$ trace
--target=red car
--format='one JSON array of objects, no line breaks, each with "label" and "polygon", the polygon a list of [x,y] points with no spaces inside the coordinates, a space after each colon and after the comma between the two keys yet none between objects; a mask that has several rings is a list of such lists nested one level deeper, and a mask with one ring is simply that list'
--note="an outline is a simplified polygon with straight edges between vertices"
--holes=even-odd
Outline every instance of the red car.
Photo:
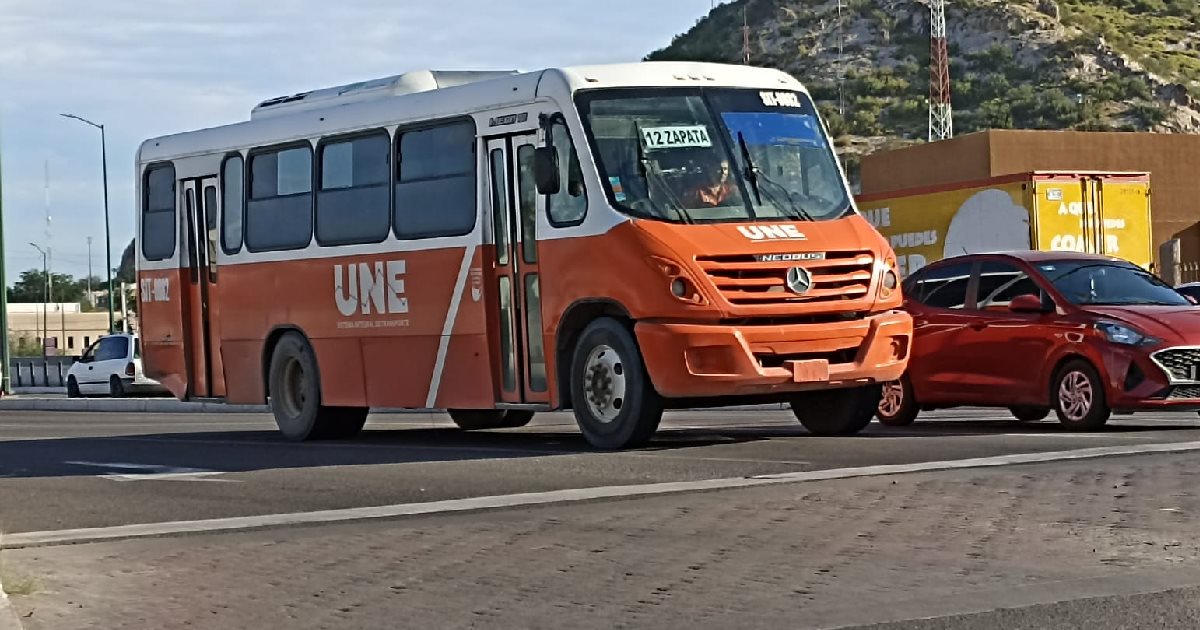
[{"label": "red car", "polygon": [[1019,421],[1043,420],[1053,410],[1062,424],[1074,430],[1092,430],[1103,426],[1113,411],[1200,409],[1200,308],[1153,275],[1131,263],[1113,257],[1073,253],[1028,251],[960,256],[940,261],[920,269],[904,281],[905,308],[914,319],[914,338],[909,366],[903,380],[886,385],[877,416],[884,425],[903,426],[912,423],[920,411],[957,406],[1007,407]]}]

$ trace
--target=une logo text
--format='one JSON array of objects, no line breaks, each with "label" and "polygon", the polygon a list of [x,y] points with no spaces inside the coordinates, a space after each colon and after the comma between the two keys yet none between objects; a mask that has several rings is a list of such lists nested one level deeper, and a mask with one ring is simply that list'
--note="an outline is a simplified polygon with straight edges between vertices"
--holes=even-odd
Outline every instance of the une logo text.
[{"label": "une logo text", "polygon": [[738,229],[742,235],[751,240],[777,239],[790,240],[805,240],[806,236],[798,230],[796,226],[788,224],[780,225],[763,225],[739,226]]},{"label": "une logo text", "polygon": [[394,260],[334,266],[335,299],[338,309],[343,316],[349,317],[359,313],[363,315],[405,313],[409,311],[408,301],[405,295],[405,283],[402,277],[406,272],[406,264],[404,260]]}]

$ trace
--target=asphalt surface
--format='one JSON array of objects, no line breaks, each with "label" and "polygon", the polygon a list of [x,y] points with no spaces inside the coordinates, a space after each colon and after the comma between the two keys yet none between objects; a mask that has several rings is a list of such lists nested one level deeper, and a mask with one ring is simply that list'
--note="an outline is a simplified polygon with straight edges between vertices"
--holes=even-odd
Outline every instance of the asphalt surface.
[{"label": "asphalt surface", "polygon": [[680,412],[669,415],[658,437],[645,449],[600,453],[587,448],[568,414],[544,414],[524,429],[472,433],[459,431],[442,415],[374,415],[362,436],[348,441],[293,444],[280,439],[267,415],[193,414],[136,415],[4,412],[0,417],[0,505],[16,507],[0,510],[0,527],[8,533],[336,509],[589,487],[737,477],[884,464],[899,464],[1130,444],[1182,442],[1200,439],[1200,418],[1192,414],[1133,416],[1117,419],[1101,433],[1066,433],[1053,421],[1021,425],[1000,412],[944,412],[902,430],[874,424],[860,436],[822,439],[808,435],[787,411]]},{"label": "asphalt surface", "polygon": [[[599,487],[695,481],[1111,447],[1133,447],[1200,442],[1200,417],[1191,413],[1118,416],[1103,431],[1070,434],[1051,421],[1018,424],[1003,411],[962,409],[930,414],[903,430],[874,424],[859,436],[823,439],[807,434],[788,411],[771,410],[672,412],[649,447],[626,452],[595,452],[582,441],[569,414],[541,414],[526,428],[469,433],[457,430],[444,416],[433,414],[373,415],[364,434],[348,441],[295,444],[282,441],[264,414],[163,414],[0,412],[0,531],[10,534],[372,507]],[[1018,590],[991,592],[969,613],[953,599],[910,599],[890,619],[913,619],[875,627],[891,630],[937,628],[1083,628],[1200,627],[1200,566],[1189,557],[1171,560],[1189,573],[1175,580],[1131,580],[1099,589],[1068,590],[1051,602]],[[1174,462],[1141,491],[1149,496],[1192,496],[1180,477],[1200,458],[1186,453],[1091,459],[1068,463],[1005,468],[987,477],[989,501],[1006,494],[1010,477],[1014,493],[1054,493],[1054,486],[1029,489],[1030,479],[1054,475],[1087,490],[1108,483],[1104,471],[1119,465],[1154,466]],[[15,551],[22,571],[46,570],[53,585],[90,584],[88,573],[103,565],[117,579],[134,570],[111,566],[114,560],[151,547],[163,557],[146,562],[153,572],[169,566],[195,536],[118,543],[82,545]],[[212,533],[197,539],[258,540],[247,548],[291,544],[302,558],[309,544],[337,557],[339,536],[385,536],[398,521],[385,520],[375,524],[308,526],[244,533]],[[556,506],[562,514],[604,513],[607,504],[644,516],[638,505],[661,507],[668,497]],[[953,508],[938,505],[937,489],[910,497],[913,504],[888,509],[979,510],[984,501]],[[485,512],[452,517],[469,535],[482,536],[499,517]],[[15,600],[18,610],[48,606],[71,608],[55,593]],[[491,512],[518,523],[538,515],[537,510],[513,508]],[[333,583],[339,582],[338,560],[326,560],[314,569]],[[745,501],[751,490],[720,490],[711,496]],[[547,540],[547,546],[518,546],[507,552],[523,558],[522,549],[553,549],[568,542]],[[406,553],[407,537],[370,547]],[[937,479],[967,479],[970,470],[936,472]],[[613,549],[643,543],[637,528]],[[705,500],[712,523],[724,522],[711,509],[725,500]],[[848,499],[844,510],[857,515],[868,509]],[[1137,485],[1137,473],[1120,476],[1118,486]],[[515,618],[496,619],[489,627],[514,627]],[[90,565],[74,549],[96,549]],[[717,551],[729,555],[753,549],[721,546]],[[764,510],[760,516],[776,527],[782,522]],[[789,496],[785,486],[763,497]],[[715,593],[737,599],[740,595],[717,587]],[[1159,491],[1163,479],[1171,480],[1171,492]],[[352,557],[370,565],[360,549]],[[992,538],[982,525],[975,535]]]}]

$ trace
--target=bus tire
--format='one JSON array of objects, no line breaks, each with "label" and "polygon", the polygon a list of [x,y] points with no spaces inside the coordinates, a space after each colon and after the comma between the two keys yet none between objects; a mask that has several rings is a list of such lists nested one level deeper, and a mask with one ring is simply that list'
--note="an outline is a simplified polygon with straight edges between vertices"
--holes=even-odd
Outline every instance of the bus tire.
[{"label": "bus tire", "polygon": [[587,325],[577,341],[571,364],[570,389],[573,411],[579,427],[587,442],[595,448],[607,450],[636,447],[648,442],[658,428],[664,409],[663,402],[650,381],[633,334],[626,326],[612,318],[602,317]]},{"label": "bus tire", "polygon": [[535,415],[533,411],[523,410],[507,410],[498,428],[516,428],[523,427],[529,424]]},{"label": "bus tire", "polygon": [[[321,403],[320,382],[315,355],[306,339],[298,333],[290,332],[281,337],[273,351],[269,373],[269,384],[270,406],[280,432],[289,440],[302,441],[343,437],[357,433],[362,427],[357,416],[347,417],[346,408],[325,407]],[[360,421],[365,422],[366,414],[364,409]]]},{"label": "bus tire", "polygon": [[532,411],[518,410],[507,410],[493,409],[491,410],[447,410],[450,417],[460,429],[469,431],[502,428],[514,428],[527,425],[532,419],[534,415]]},{"label": "bus tire", "polygon": [[812,391],[801,394],[794,398],[791,403],[793,413],[803,426],[811,433],[818,436],[840,436],[856,434],[866,427],[877,412],[882,395],[882,385],[869,385],[850,388]]}]

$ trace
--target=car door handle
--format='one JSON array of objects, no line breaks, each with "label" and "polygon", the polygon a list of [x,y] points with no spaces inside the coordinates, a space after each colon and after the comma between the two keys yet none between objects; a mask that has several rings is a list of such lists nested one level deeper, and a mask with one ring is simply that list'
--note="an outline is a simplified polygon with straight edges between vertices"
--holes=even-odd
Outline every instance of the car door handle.
[{"label": "car door handle", "polygon": [[980,331],[986,328],[987,324],[983,322],[974,322],[967,325],[973,330]]}]

